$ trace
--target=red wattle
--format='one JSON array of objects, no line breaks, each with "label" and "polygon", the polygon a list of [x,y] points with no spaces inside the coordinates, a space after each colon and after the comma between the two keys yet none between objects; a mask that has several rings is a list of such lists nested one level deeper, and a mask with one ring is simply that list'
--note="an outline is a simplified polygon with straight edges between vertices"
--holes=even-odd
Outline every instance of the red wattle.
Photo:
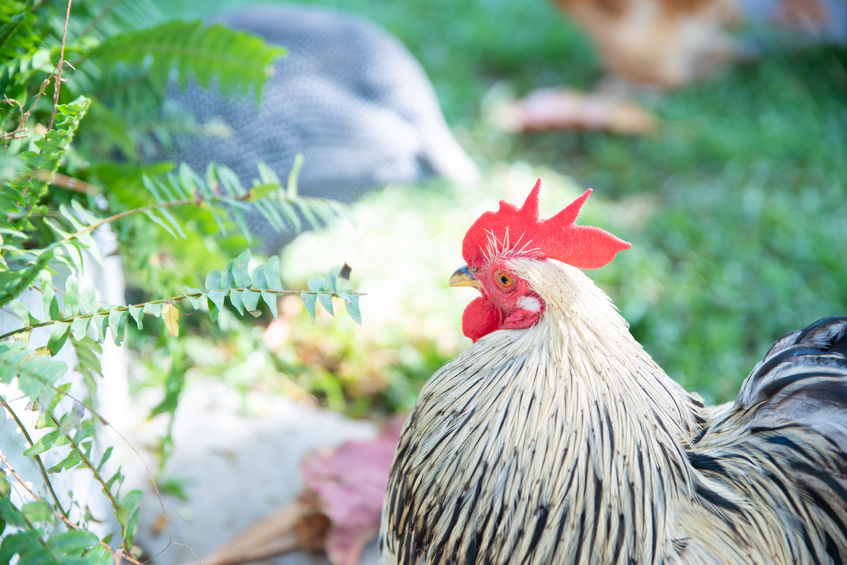
[{"label": "red wattle", "polygon": [[462,321],[463,333],[475,342],[482,337],[498,329],[500,322],[500,314],[486,298],[480,297],[472,301],[466,308],[463,314]]}]

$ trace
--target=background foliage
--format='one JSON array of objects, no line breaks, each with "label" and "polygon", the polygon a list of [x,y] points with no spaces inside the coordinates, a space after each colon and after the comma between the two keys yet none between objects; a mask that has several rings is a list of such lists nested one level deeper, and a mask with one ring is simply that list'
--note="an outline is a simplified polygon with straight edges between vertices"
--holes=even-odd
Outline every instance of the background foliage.
[{"label": "background foliage", "polygon": [[[282,289],[278,258],[254,259],[247,250],[226,261],[250,240],[243,213],[249,207],[278,228],[299,229],[305,220],[316,227],[344,213],[338,203],[296,195],[296,169],[285,185],[262,165],[252,186],[244,187],[230,170],[212,164],[203,172],[150,159],[167,145],[172,131],[196,125],[169,118],[165,95],[171,84],[184,85],[190,77],[204,85],[215,79],[224,92],[260,94],[272,61],[285,52],[254,37],[196,21],[163,21],[155,5],[142,2],[52,2],[14,1],[2,3],[0,23],[0,141],[3,151],[0,161],[0,307],[19,319],[0,330],[0,397],[5,425],[0,471],[0,563],[110,563],[124,559],[137,563],[140,549],[134,545],[141,491],[124,487],[125,472],[110,461],[114,448],[101,435],[110,424],[101,416],[98,393],[103,375],[100,357],[106,340],[118,345],[131,334],[146,331],[160,341],[160,350],[180,351],[180,308],[203,312],[209,333],[228,332],[215,325],[222,312],[277,317],[277,299],[283,295],[299,296],[313,317],[318,302],[332,312],[334,296],[359,321],[358,296],[349,285],[349,268],[333,268],[324,276],[311,277],[305,291]],[[139,277],[133,302],[109,305],[97,291],[81,282],[89,269],[104,266],[104,229],[118,231],[119,252],[131,262],[149,262],[152,250],[177,249],[212,234],[224,236],[219,245],[206,245],[205,260],[221,265],[203,278],[198,270],[180,268],[167,282]],[[171,362],[170,379],[162,384],[162,399],[150,415],[174,415],[185,368]],[[100,494],[74,493],[71,489],[88,481]],[[8,449],[17,439],[26,447],[21,454]],[[96,497],[101,496],[112,516],[104,515]],[[163,324],[150,331],[149,318],[160,318]],[[169,444],[167,435],[159,445],[164,454]],[[150,27],[135,29],[141,20]],[[40,327],[50,332],[38,337]]]}]

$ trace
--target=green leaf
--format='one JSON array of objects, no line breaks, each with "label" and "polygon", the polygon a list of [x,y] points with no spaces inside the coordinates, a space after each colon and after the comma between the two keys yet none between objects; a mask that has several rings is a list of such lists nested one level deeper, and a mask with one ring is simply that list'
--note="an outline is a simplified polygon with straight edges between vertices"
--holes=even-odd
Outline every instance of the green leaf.
[{"label": "green leaf", "polygon": [[251,278],[248,271],[248,267],[251,256],[249,249],[247,249],[234,259],[227,264],[227,270],[231,271],[232,279],[236,287],[245,288],[249,287],[251,284]]},{"label": "green leaf", "polygon": [[163,304],[161,303],[146,303],[143,308],[143,312],[157,317],[157,318],[161,316]]},{"label": "green leaf", "polygon": [[335,266],[335,267],[330,268],[324,280],[324,284],[323,286],[324,290],[329,290],[335,292],[337,283],[338,275],[342,267]]},{"label": "green leaf", "polygon": [[75,529],[64,532],[61,532],[51,535],[48,541],[49,545],[54,551],[58,551],[67,554],[78,554],[86,550],[95,546],[99,546],[99,538],[90,531],[79,529]]},{"label": "green leaf", "polygon": [[277,295],[273,293],[262,291],[260,296],[268,307],[274,319],[278,319],[277,299]]},{"label": "green leaf", "polygon": [[317,295],[320,302],[323,307],[332,315],[334,315],[334,311],[332,301],[332,295],[326,292],[322,292]]},{"label": "green leaf", "polygon": [[223,309],[224,305],[224,301],[227,295],[227,291],[223,290],[213,290],[206,293],[206,295],[210,302],[218,309]]},{"label": "green leaf", "polygon": [[108,326],[108,315],[103,312],[99,312],[92,317],[92,324],[95,330],[97,337],[97,341],[104,341],[106,337],[106,330]]},{"label": "green leaf", "polygon": [[287,199],[292,200],[298,196],[298,183],[299,173],[304,160],[303,154],[299,153],[295,157],[289,176],[288,176],[285,194]]},{"label": "green leaf", "polygon": [[119,63],[147,67],[149,79],[156,91],[163,94],[170,80],[172,71],[176,71],[179,83],[184,87],[189,77],[194,77],[202,86],[208,86],[215,76],[223,94],[246,93],[253,88],[259,101],[263,84],[270,75],[272,61],[285,53],[284,49],[269,45],[256,36],[247,33],[236,31],[219,24],[205,25],[200,21],[187,21],[172,20],[154,27],[113,35],[102,42],[91,54],[93,67],[103,69],[104,74]]},{"label": "green leaf", "polygon": [[54,430],[45,434],[23,452],[24,455],[29,456],[34,456],[43,453],[54,446],[60,437],[60,433],[59,430]]},{"label": "green leaf", "polygon": [[69,315],[75,315],[79,314],[79,281],[75,275],[69,275],[66,281],[64,301],[64,311]]},{"label": "green leaf", "polygon": [[108,446],[105,450],[102,456],[100,461],[97,465],[96,469],[98,473],[102,471],[103,467],[110,458],[113,452],[114,446]]},{"label": "green leaf", "polygon": [[221,281],[221,272],[217,270],[214,270],[207,274],[205,281],[204,288],[207,290],[216,290],[222,288]]},{"label": "green leaf", "polygon": [[27,307],[21,301],[16,299],[11,302],[9,306],[14,314],[26,325],[33,325],[39,323],[39,321],[31,315]]},{"label": "green leaf", "polygon": [[114,310],[109,313],[108,325],[114,341],[116,345],[120,345],[124,338],[125,334],[127,318],[127,310]]},{"label": "green leaf", "polygon": [[244,307],[243,294],[250,291],[247,291],[234,290],[229,293],[230,304],[237,310],[240,315],[244,315]]},{"label": "green leaf", "polygon": [[82,462],[81,454],[77,450],[73,449],[69,454],[55,465],[46,470],[50,473],[57,473],[74,468]]},{"label": "green leaf", "polygon": [[11,485],[8,480],[4,472],[0,472],[0,498],[4,498],[8,496],[11,490]]},{"label": "green leaf", "polygon": [[258,303],[260,298],[260,292],[256,291],[247,290],[242,292],[242,298],[243,304],[245,308],[251,315],[258,316],[262,313],[261,312],[258,307]]},{"label": "green leaf", "polygon": [[280,262],[278,256],[272,256],[265,264],[265,268],[264,272],[265,276],[265,283],[270,290],[283,290],[280,273]]},{"label": "green leaf", "polygon": [[[202,290],[189,287],[183,287],[186,293],[186,297],[194,310],[198,310],[202,308],[202,304],[203,292]],[[191,294],[198,294],[201,296],[191,296]]]},{"label": "green leaf", "polygon": [[94,289],[86,288],[81,291],[79,304],[81,313],[86,314],[92,314],[97,311],[98,305],[98,300]]},{"label": "green leaf", "polygon": [[[22,210],[34,207],[46,191],[54,173],[64,159],[78,126],[89,108],[90,100],[81,95],[71,103],[55,105],[55,118],[53,128],[46,132],[43,137],[34,143],[34,148],[20,153],[19,158],[29,170],[29,174],[20,175],[8,182],[2,192],[8,191],[20,197],[15,199],[0,198],[0,218],[24,218],[20,220],[15,220],[9,227],[19,227],[28,228],[28,214],[21,215]],[[40,174],[35,173],[42,170]]]},{"label": "green leaf", "polygon": [[31,522],[36,523],[52,522],[54,518],[50,505],[46,502],[41,500],[26,503],[21,507],[21,511],[24,517]]},{"label": "green leaf", "polygon": [[345,301],[346,310],[350,316],[357,324],[361,325],[362,321],[359,303],[359,294],[343,294],[342,297]]},{"label": "green leaf", "polygon": [[48,313],[49,311],[49,318],[52,320],[56,320],[61,319],[65,317],[60,308],[58,302],[57,298],[55,295],[50,299]]},{"label": "green leaf", "polygon": [[317,297],[317,295],[303,291],[301,294],[301,300],[311,317],[314,322],[316,318],[315,308]]},{"label": "green leaf", "polygon": [[86,316],[82,317],[78,317],[73,319],[71,323],[71,332],[74,338],[78,340],[83,338],[86,335],[91,318]]},{"label": "green leaf", "polygon": [[71,324],[67,322],[56,322],[53,327],[47,346],[53,356],[57,354],[66,341],[71,329]]},{"label": "green leaf", "polygon": [[140,330],[144,327],[143,326],[144,308],[141,306],[134,306],[129,306],[128,310],[129,314],[136,324],[137,329]]}]

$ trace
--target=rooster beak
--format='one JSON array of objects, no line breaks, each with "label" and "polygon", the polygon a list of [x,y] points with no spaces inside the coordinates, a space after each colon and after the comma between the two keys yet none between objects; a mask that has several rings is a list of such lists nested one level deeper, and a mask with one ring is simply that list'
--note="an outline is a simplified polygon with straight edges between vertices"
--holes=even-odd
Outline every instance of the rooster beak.
[{"label": "rooster beak", "polygon": [[452,274],[449,280],[449,285],[453,287],[467,286],[475,288],[481,291],[483,287],[481,282],[473,275],[467,266],[462,266]]}]

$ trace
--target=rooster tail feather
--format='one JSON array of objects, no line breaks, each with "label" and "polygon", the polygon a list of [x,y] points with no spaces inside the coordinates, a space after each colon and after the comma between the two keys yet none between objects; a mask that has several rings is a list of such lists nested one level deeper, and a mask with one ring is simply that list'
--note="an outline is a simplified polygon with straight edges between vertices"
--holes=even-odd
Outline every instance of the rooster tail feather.
[{"label": "rooster tail feather", "polygon": [[847,452],[847,317],[828,317],[820,320],[804,329],[790,333],[776,342],[742,385],[735,407],[740,410],[752,410],[750,423],[752,427],[791,424],[802,426],[819,433],[830,444],[835,443],[840,451]]},{"label": "rooster tail feather", "polygon": [[777,341],[743,383],[739,397],[732,406],[715,412],[713,421],[694,440],[688,457],[696,478],[698,504],[711,516],[725,519],[722,523],[707,519],[700,527],[723,527],[721,534],[734,542],[729,546],[720,546],[720,536],[691,535],[689,552],[704,551],[714,556],[728,555],[730,548],[754,547],[749,532],[754,531],[769,541],[766,553],[738,556],[739,562],[847,563],[847,317],[831,317],[789,334]]}]

